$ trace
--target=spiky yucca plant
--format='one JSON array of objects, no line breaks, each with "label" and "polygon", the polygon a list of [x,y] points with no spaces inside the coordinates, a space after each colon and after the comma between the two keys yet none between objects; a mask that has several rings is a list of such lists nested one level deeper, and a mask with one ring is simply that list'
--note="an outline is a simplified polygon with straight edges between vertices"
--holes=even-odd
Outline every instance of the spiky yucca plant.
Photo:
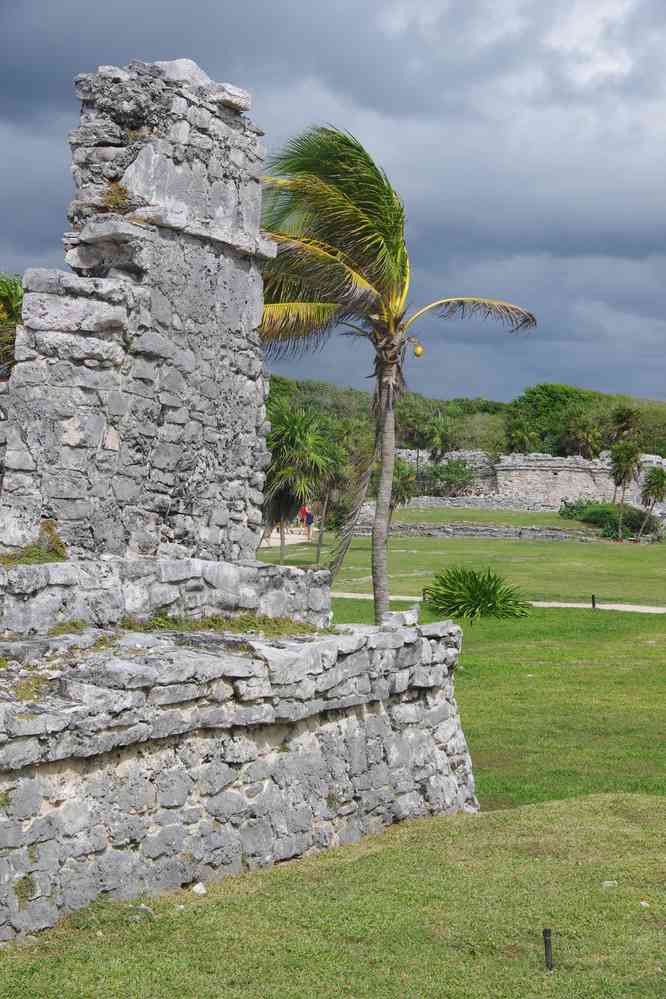
[{"label": "spiky yucca plant", "polygon": [[520,590],[507,583],[504,578],[490,569],[479,571],[463,567],[452,567],[434,578],[432,584],[423,590],[423,599],[435,612],[468,621],[472,623],[483,617],[491,617],[500,619],[525,617],[528,613],[530,605]]},{"label": "spiky yucca plant", "polygon": [[16,327],[21,323],[21,313],[23,298],[23,289],[20,277],[12,274],[0,273],[0,378],[3,370],[7,371],[14,364],[14,350]]},{"label": "spiky yucca plant", "polygon": [[[405,239],[405,213],[403,203],[386,176],[355,137],[332,127],[313,127],[294,138],[269,163],[270,176],[265,178],[263,228],[278,245],[278,256],[264,267],[265,304],[260,332],[269,354],[277,355],[317,347],[336,329],[369,341],[374,353],[376,438],[374,458],[380,456],[380,473],[372,541],[372,571],[376,618],[379,623],[389,606],[387,542],[395,453],[395,402],[405,388],[403,369],[407,345],[412,343],[417,357],[424,351],[410,332],[417,319],[434,310],[443,320],[476,316],[495,318],[514,330],[535,326],[534,316],[522,308],[497,299],[458,296],[439,299],[409,314],[410,264]],[[360,471],[352,514],[330,568],[336,571],[344,557],[369,482],[369,467]]]}]

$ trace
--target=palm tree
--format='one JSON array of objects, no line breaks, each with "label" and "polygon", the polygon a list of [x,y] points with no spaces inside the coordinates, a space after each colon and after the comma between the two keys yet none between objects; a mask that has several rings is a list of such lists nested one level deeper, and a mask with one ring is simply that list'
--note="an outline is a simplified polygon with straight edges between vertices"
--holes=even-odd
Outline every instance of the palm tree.
[{"label": "palm tree", "polygon": [[20,323],[23,298],[23,291],[21,279],[18,275],[0,273],[0,378],[6,375],[13,365],[14,361],[14,348],[16,328]]},{"label": "palm tree", "polygon": [[[313,127],[294,138],[270,161],[271,176],[265,178],[263,228],[278,245],[278,256],[266,264],[264,272],[265,305],[260,331],[269,354],[286,354],[317,347],[336,329],[369,341],[374,351],[376,437],[374,454],[379,456],[381,468],[372,539],[372,571],[376,619],[380,623],[389,606],[387,555],[388,525],[395,456],[395,403],[405,389],[403,366],[409,343],[418,357],[424,350],[409,331],[420,318],[434,310],[443,320],[475,316],[496,318],[514,330],[535,326],[534,316],[523,309],[501,300],[469,296],[441,298],[407,315],[411,268],[405,240],[405,213],[403,203],[386,176],[356,138],[333,127]],[[352,527],[368,487],[368,468],[358,481],[352,518],[346,526],[331,566],[335,573],[349,545]]]},{"label": "palm tree", "polygon": [[453,449],[453,429],[452,422],[445,412],[440,410],[431,419],[426,428],[426,434],[427,442],[430,452],[430,458],[433,463],[439,463],[447,452]]},{"label": "palm tree", "polygon": [[611,449],[611,472],[616,489],[620,489],[621,493],[618,516],[618,540],[623,541],[623,522],[626,487],[632,480],[637,478],[640,471],[640,464],[641,450],[640,445],[637,441],[629,439],[618,440]]},{"label": "palm tree", "polygon": [[[326,519],[332,494],[336,491],[343,489],[348,483],[345,449],[337,442],[331,441],[330,446],[330,455],[331,461],[329,469],[322,478],[321,485],[323,492],[321,499],[321,507],[319,519],[319,531],[318,535],[315,562],[320,565],[325,532]],[[333,432],[332,427],[329,427],[329,433]]]},{"label": "palm tree", "polygon": [[666,468],[659,466],[653,466],[647,471],[641,490],[641,503],[646,509],[646,515],[639,531],[638,537],[641,537],[649,518],[652,514],[657,503],[663,503],[666,498]]},{"label": "palm tree", "polygon": [[284,562],[286,525],[295,515],[301,505],[312,501],[333,465],[332,443],[316,418],[302,409],[294,409],[287,399],[279,399],[269,408],[268,415],[272,426],[267,438],[267,445],[271,453],[271,461],[268,469],[265,486],[264,520],[269,534],[277,524],[280,531],[280,561]]}]

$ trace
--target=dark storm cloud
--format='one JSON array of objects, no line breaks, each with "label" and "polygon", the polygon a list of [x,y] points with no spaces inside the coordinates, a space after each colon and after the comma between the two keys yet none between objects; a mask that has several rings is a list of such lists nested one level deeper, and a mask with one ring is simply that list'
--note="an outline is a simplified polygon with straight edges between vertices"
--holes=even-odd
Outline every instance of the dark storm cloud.
[{"label": "dark storm cloud", "polygon": [[[387,170],[408,205],[410,247],[414,263],[413,304],[445,294],[477,293],[511,298],[538,313],[539,329],[529,337],[509,337],[493,324],[423,322],[418,331],[427,348],[427,363],[410,363],[411,387],[435,395],[476,394],[507,398],[534,381],[549,379],[665,397],[662,356],[666,333],[664,177],[666,173],[663,56],[666,28],[663,0],[367,0],[246,0],[197,0],[188,6],[162,0],[119,0],[101,5],[75,0],[0,0],[0,36],[4,40],[0,74],[0,218],[0,268],[20,271],[30,264],[59,265],[66,204],[71,190],[65,134],[77,121],[71,78],[100,64],[189,56],[213,76],[253,90],[255,115],[272,147],[312,121],[331,121],[356,133]],[[322,352],[279,369],[361,386],[371,364],[362,346],[337,338]]]}]

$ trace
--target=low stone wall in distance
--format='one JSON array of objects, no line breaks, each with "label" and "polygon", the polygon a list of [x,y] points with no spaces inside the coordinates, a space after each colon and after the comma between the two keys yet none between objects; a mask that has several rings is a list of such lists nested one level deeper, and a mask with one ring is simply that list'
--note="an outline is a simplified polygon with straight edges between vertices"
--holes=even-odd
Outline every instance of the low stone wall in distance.
[{"label": "low stone wall in distance", "polygon": [[461,643],[461,631],[450,622],[414,627],[415,615],[390,615],[382,628],[349,628],[336,634],[277,641],[212,633],[85,633],[69,640],[51,639],[51,652],[28,670],[18,661],[0,672],[0,941],[44,928],[103,894],[125,899],[265,865],[357,839],[403,818],[477,809],[470,760],[453,691],[453,673]]},{"label": "low stone wall in distance", "polygon": [[325,628],[330,620],[330,575],[326,570],[310,571],[252,561],[232,563],[190,559],[126,559],[109,557],[105,559],[16,566],[6,569],[0,567],[0,632],[23,636],[48,633],[51,628],[74,621],[100,627],[118,624],[125,616],[144,621],[156,615],[200,617],[249,611],[272,618],[287,618]]},{"label": "low stone wall in distance", "polygon": [[[421,523],[397,523],[392,524],[390,531],[391,536],[406,537],[461,537],[548,541],[564,541],[569,540],[585,542],[593,542],[602,540],[599,535],[592,531],[578,530],[569,531],[543,527],[514,527],[502,525],[461,523],[443,524]],[[363,537],[371,536],[373,525],[365,523],[357,526],[354,531],[354,536]]]}]

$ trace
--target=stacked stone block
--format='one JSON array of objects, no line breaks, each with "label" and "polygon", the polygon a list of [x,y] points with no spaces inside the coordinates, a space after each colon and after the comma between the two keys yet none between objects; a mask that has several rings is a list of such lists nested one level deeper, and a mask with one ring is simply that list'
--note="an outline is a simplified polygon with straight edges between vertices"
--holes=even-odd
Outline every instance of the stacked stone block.
[{"label": "stacked stone block", "polygon": [[453,692],[453,676],[461,641],[461,631],[449,622],[417,627],[401,618],[378,628],[355,628],[336,635],[272,642],[250,636],[125,634],[107,651],[96,651],[99,641],[32,665],[31,682],[44,685],[33,703],[5,700],[0,712],[0,941],[47,926],[102,894],[129,898],[295,857],[309,851],[353,841],[400,819],[477,808],[471,766]]},{"label": "stacked stone block", "polygon": [[126,70],[107,66],[76,80],[82,102],[81,125],[71,135],[76,193],[69,213],[75,229],[66,235],[67,260],[77,274],[38,270],[26,273],[23,327],[18,331],[15,367],[0,396],[4,445],[0,451],[0,545],[6,550],[34,541],[43,519],[53,520],[73,554],[162,555],[234,560],[254,556],[259,537],[266,452],[263,361],[256,329],[261,317],[262,291],[257,260],[275,250],[259,233],[262,148],[257,130],[242,114],[250,99],[237,88],[216,84],[188,60],[157,64],[132,63]]}]

